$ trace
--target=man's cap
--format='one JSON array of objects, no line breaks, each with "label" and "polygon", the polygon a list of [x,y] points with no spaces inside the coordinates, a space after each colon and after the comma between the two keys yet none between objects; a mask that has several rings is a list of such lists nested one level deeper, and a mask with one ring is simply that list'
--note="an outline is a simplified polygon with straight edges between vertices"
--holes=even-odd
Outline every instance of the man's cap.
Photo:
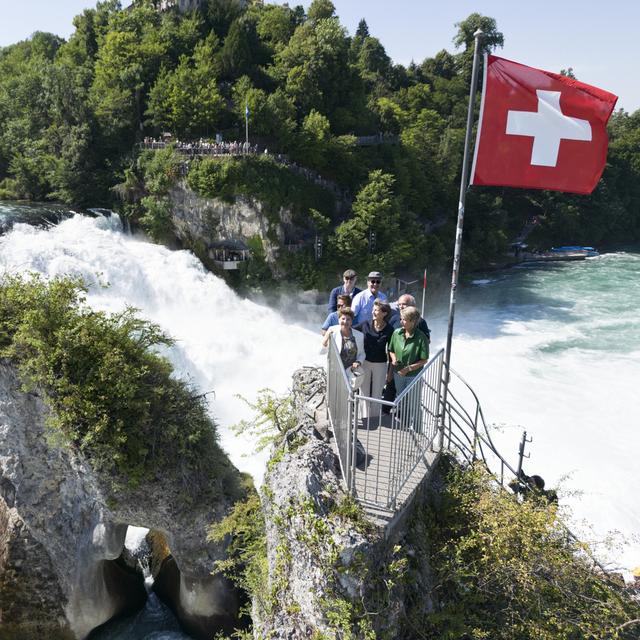
[{"label": "man's cap", "polygon": [[373,271],[369,273],[367,277],[368,280],[375,279],[382,279],[382,275],[381,272],[375,271]]},{"label": "man's cap", "polygon": [[348,278],[354,277],[357,276],[356,272],[352,269],[348,269],[344,271],[343,276],[343,277]]}]

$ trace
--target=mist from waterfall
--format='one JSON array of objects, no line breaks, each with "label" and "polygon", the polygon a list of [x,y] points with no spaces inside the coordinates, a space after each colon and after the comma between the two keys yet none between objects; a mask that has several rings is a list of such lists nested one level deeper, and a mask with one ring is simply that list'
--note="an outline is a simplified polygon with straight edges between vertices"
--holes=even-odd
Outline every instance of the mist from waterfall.
[{"label": "mist from waterfall", "polygon": [[252,474],[260,483],[267,453],[256,454],[250,437],[234,435],[229,427],[252,416],[252,411],[238,395],[252,402],[260,389],[269,388],[283,394],[289,387],[293,371],[301,366],[320,363],[318,333],[296,323],[297,311],[293,307],[282,314],[237,295],[222,279],[207,272],[194,255],[187,251],[174,251],[148,242],[143,238],[123,234],[119,216],[91,218],[77,215],[47,230],[18,223],[8,235],[0,237],[0,271],[19,272],[33,271],[52,277],[65,274],[80,275],[89,285],[88,303],[94,308],[111,312],[119,311],[128,305],[138,308],[143,317],[159,324],[175,341],[175,345],[162,351],[172,362],[177,376],[190,381],[202,392],[211,392],[208,397],[211,414],[219,426],[221,444],[237,467]]}]

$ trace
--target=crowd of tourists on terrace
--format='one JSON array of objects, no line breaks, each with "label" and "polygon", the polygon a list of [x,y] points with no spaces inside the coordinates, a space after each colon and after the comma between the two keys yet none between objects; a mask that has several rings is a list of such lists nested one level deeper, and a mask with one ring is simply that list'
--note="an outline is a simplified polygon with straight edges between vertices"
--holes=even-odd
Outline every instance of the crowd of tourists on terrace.
[{"label": "crowd of tourists on terrace", "polygon": [[263,147],[246,141],[232,141],[210,140],[202,138],[188,141],[179,140],[167,135],[160,139],[148,136],[139,144],[142,149],[159,150],[172,146],[180,153],[188,158],[194,158],[198,156],[228,156],[267,155],[280,164],[287,167],[307,180],[333,192],[338,198],[349,198],[349,194],[333,181],[327,179],[314,170],[299,165],[294,161],[290,160],[287,155],[279,153],[270,153],[267,147]]},{"label": "crowd of tourists on terrace", "polygon": [[[234,155],[259,154],[259,148],[257,144],[251,144],[246,141],[212,141],[201,138],[197,140],[187,141],[170,138],[157,139],[152,137],[145,137],[140,146],[144,149],[164,149],[170,145],[174,146],[176,150],[186,155],[212,155],[216,156],[229,155]],[[269,153],[265,148],[264,153]]]}]

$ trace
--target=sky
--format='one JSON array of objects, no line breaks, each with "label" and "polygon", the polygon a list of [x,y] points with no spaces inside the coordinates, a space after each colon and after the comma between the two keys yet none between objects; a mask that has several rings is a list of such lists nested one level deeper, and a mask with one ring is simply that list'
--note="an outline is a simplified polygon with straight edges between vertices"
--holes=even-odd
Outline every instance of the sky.
[{"label": "sky", "polygon": [[[495,52],[501,56],[528,65],[555,72],[571,67],[579,80],[607,90],[619,96],[618,105],[630,113],[640,108],[640,75],[638,68],[640,45],[637,28],[640,23],[640,3],[636,0],[612,0],[605,2],[590,0],[535,0],[528,2],[513,0],[458,0],[433,2],[429,0],[332,0],[341,22],[352,35],[360,19],[365,17],[371,34],[379,39],[394,62],[407,65],[412,60],[419,62],[443,49],[454,51],[452,40],[456,32],[455,24],[474,12],[493,17],[505,38],[504,48]],[[0,0],[0,47],[26,38],[35,31],[49,31],[66,38],[73,32],[72,17],[96,4],[90,0]],[[290,0],[290,6],[300,3],[308,8],[309,0]]]}]

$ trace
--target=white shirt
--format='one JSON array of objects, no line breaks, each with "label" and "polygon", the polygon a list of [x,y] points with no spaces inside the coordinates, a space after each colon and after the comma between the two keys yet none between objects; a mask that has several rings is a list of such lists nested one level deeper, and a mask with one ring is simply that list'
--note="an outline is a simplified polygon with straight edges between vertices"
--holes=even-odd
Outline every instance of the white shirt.
[{"label": "white shirt", "polygon": [[[358,330],[352,329],[352,333],[355,340],[357,351],[356,361],[361,365],[365,359],[364,344],[364,334]],[[341,329],[340,325],[335,325],[328,328],[327,332],[336,343],[338,349],[338,353],[340,353],[342,349],[343,339],[340,329]]]}]

